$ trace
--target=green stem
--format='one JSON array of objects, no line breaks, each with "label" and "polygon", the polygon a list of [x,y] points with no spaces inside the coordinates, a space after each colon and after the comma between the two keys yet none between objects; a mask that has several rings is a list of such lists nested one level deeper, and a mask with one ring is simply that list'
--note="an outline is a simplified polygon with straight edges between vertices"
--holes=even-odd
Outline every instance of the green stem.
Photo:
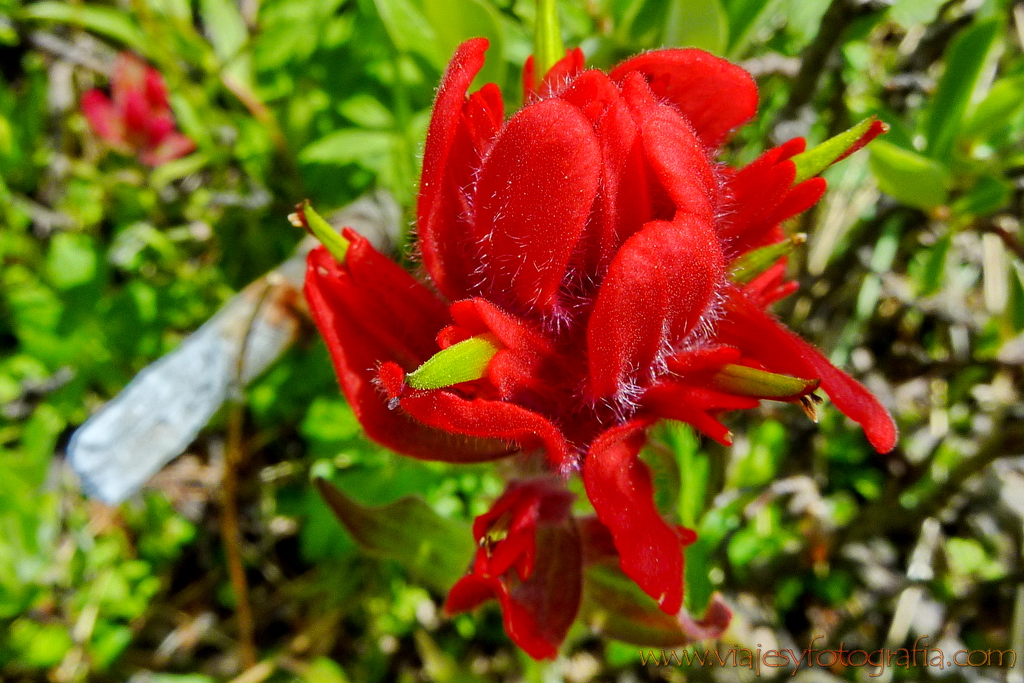
[{"label": "green stem", "polygon": [[561,39],[556,0],[537,0],[537,11],[534,41],[534,55],[536,74],[539,81],[555,64],[565,55],[565,49]]}]

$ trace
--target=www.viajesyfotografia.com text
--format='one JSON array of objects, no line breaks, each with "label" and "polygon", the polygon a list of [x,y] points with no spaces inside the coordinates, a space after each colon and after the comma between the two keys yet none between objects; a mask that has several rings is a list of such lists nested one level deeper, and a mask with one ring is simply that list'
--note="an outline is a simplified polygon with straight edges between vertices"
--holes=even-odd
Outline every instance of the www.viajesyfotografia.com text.
[{"label": "www.viajesyfotografia.com text", "polygon": [[920,636],[911,648],[881,648],[874,650],[846,649],[842,641],[836,649],[817,649],[814,643],[825,636],[816,636],[805,650],[782,649],[742,648],[737,645],[728,650],[708,649],[703,650],[687,649],[680,652],[673,650],[640,650],[640,660],[643,665],[667,666],[748,668],[758,674],[780,668],[791,668],[794,676],[801,668],[868,667],[872,669],[868,676],[877,677],[887,668],[935,667],[941,670],[947,667],[989,667],[1012,668],[1016,662],[1016,653],[1011,650],[972,650],[962,649],[950,654],[941,649],[927,646],[928,636]]}]

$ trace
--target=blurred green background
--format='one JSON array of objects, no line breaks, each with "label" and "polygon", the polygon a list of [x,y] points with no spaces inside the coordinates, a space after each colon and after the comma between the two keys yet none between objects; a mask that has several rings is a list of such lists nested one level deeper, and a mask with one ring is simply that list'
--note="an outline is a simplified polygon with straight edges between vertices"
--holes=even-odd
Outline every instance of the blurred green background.
[{"label": "blurred green background", "polygon": [[[410,213],[434,88],[455,45],[482,34],[493,44],[481,80],[502,84],[513,111],[522,63],[531,51],[534,0],[126,0],[111,3],[0,0],[0,676],[4,681],[203,683],[219,680],[353,682],[732,680],[739,671],[641,664],[636,646],[601,638],[586,618],[574,628],[557,662],[535,664],[508,643],[496,607],[449,620],[440,616],[446,578],[427,576],[407,557],[365,552],[341,528],[310,482],[325,476],[361,505],[380,506],[414,493],[453,528],[464,529],[504,487],[495,466],[448,467],[397,457],[368,442],[339,392],[322,342],[310,331],[144,492],[116,509],[86,499],[63,457],[70,433],[145,366],[173,348],[236,292],[284,259],[302,235],[284,218],[303,197],[324,211],[343,206],[371,188],[387,188]],[[931,647],[1024,651],[1024,409],[1019,395],[1024,365],[1024,55],[1024,3],[1000,0],[561,0],[562,37],[598,68],[658,46],[697,46],[738,61],[755,75],[761,91],[759,117],[735,136],[722,159],[746,164],[767,147],[801,134],[814,144],[873,114],[890,124],[889,134],[827,172],[829,194],[791,228],[809,233],[808,245],[790,260],[802,290],[776,308],[783,319],[869,386],[894,413],[903,433],[895,453],[877,457],[854,425],[828,406],[815,426],[794,406],[778,404],[728,419],[738,443],[729,450],[668,424],[648,452],[665,514],[698,530],[701,539],[687,551],[688,604],[699,612],[713,590],[722,590],[737,614],[723,647],[804,647],[818,634],[818,647],[898,648],[925,634]],[[195,153],[152,170],[102,147],[78,108],[82,91],[107,85],[113,57],[133,50],[165,74],[179,128],[198,144]],[[255,630],[242,637],[221,534],[223,457],[232,411],[241,418],[244,457],[237,467],[237,524]],[[884,680],[1010,680],[1005,666],[887,671]],[[816,679],[867,680],[868,668],[815,669]],[[252,641],[258,666],[246,669],[244,641]]]}]

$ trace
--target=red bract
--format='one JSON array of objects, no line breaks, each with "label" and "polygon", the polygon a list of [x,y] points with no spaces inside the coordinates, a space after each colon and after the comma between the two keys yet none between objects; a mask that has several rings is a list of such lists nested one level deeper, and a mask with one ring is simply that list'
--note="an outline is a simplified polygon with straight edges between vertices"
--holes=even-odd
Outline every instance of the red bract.
[{"label": "red bract", "polygon": [[[729,444],[732,436],[717,418],[722,412],[755,407],[761,399],[802,402],[812,410],[811,392],[822,389],[844,413],[862,425],[872,445],[882,453],[893,448],[897,433],[891,417],[869,392],[766,312],[766,307],[794,290],[785,280],[783,252],[748,279],[733,275],[755,250],[784,242],[780,223],[814,205],[826,188],[820,177],[796,182],[803,140],[789,141],[739,171],[716,164],[713,156],[730,131],[754,116],[757,100],[755,84],[743,69],[699,50],[664,50],[630,59],[607,74],[583,68],[582,54],[574,50],[537,85],[527,64],[527,105],[506,120],[500,91],[492,84],[468,96],[467,89],[484,62],[485,39],[462,44],[442,80],[427,137],[417,213],[420,252],[435,293],[378,255],[355,235],[342,265],[321,248],[311,254],[305,290],[315,319],[327,341],[344,390],[371,437],[413,457],[469,462],[521,452],[543,452],[551,469],[566,476],[579,469],[598,518],[614,542],[622,569],[670,615],[680,613],[683,596],[683,546],[693,535],[668,525],[654,505],[650,471],[638,457],[649,427],[664,417],[686,422],[716,441]],[[537,633],[508,580],[531,583],[518,560],[493,566],[500,553],[526,559],[534,542],[510,533],[458,588],[448,607],[459,609],[494,594],[503,604],[509,634],[531,654],[550,654],[561,638]],[[448,382],[409,375],[432,357],[457,364],[456,345],[472,337],[491,355],[478,374],[454,373]],[[501,499],[492,515],[526,519],[530,506]],[[850,147],[860,147],[882,130],[871,124]]]},{"label": "red bract", "polygon": [[117,58],[111,80],[111,98],[95,88],[83,94],[81,105],[82,110],[95,134],[120,153],[137,156],[146,165],[157,166],[185,155],[195,149],[194,141],[175,130],[175,123],[168,101],[166,85],[161,74],[130,53],[122,53]]},{"label": "red bract", "polygon": [[506,630],[516,643],[532,656],[539,659],[554,657],[559,644],[575,619],[581,596],[583,558],[579,532],[571,515],[572,496],[554,481],[542,479],[516,482],[497,500],[491,510],[475,520],[473,532],[479,546],[471,573],[459,581],[450,592],[444,609],[450,614],[472,609],[487,599],[497,598],[502,608]]}]

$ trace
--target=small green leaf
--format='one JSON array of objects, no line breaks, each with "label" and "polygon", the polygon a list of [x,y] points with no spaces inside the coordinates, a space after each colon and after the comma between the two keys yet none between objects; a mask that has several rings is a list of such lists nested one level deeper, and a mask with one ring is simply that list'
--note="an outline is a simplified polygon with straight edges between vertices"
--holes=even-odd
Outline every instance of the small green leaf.
[{"label": "small green leaf", "polygon": [[95,277],[98,264],[98,258],[91,238],[83,234],[59,233],[53,238],[47,260],[47,272],[49,280],[55,288],[64,290],[88,283]]},{"label": "small green leaf", "polygon": [[969,191],[953,203],[952,207],[953,213],[959,215],[973,217],[990,215],[1004,208],[1012,199],[1013,185],[1002,177],[994,175],[981,176]]},{"label": "small green leaf", "polygon": [[399,52],[419,54],[440,69],[444,66],[445,60],[439,48],[437,35],[430,23],[417,6],[409,0],[374,0],[374,4],[390,39]]},{"label": "small green leaf", "polygon": [[503,83],[505,78],[506,64],[504,57],[504,38],[500,17],[492,5],[476,0],[424,0],[424,12],[437,35],[440,48],[446,56],[452,54],[458,45],[468,39],[475,37],[486,37],[490,43],[488,55],[483,67],[474,80],[474,86],[478,87],[488,82]]},{"label": "small green leaf", "polygon": [[25,6],[21,12],[21,18],[31,20],[43,20],[69,24],[83,28],[118,41],[142,54],[147,54],[150,42],[129,15],[122,11],[111,7],[75,4],[45,0]]},{"label": "small green leaf", "polygon": [[814,379],[809,380],[765,371],[746,366],[730,364],[722,367],[714,376],[712,380],[715,387],[724,391],[742,396],[769,399],[787,400],[803,396],[815,390],[820,385],[820,380]]},{"label": "small green leaf", "polygon": [[797,233],[778,243],[772,244],[747,252],[734,261],[730,270],[730,279],[734,282],[740,284],[747,284],[796,248],[806,242],[806,233]]},{"label": "small green leaf", "polygon": [[888,11],[888,17],[905,30],[918,26],[928,25],[934,20],[943,4],[945,4],[946,0],[895,0]]},{"label": "small green leaf", "polygon": [[874,131],[875,135],[885,130],[884,124],[880,124],[875,117],[869,117],[846,131],[792,158],[797,169],[794,185],[818,175],[834,163],[848,154],[848,150],[855,147],[861,139],[871,131],[873,127],[882,126],[881,131]]},{"label": "small green leaf", "polygon": [[946,203],[948,175],[946,168],[940,163],[912,151],[901,148],[884,141],[876,141],[870,148],[870,166],[879,183],[880,189],[901,202],[915,208],[930,209]]},{"label": "small green leaf", "polygon": [[1009,278],[1009,288],[1008,303],[1006,314],[1009,324],[1014,333],[1018,334],[1024,330],[1024,266],[1015,261],[1011,263]]},{"label": "small green leaf", "polygon": [[304,163],[327,163],[341,165],[352,163],[357,163],[367,168],[374,168],[382,157],[391,156],[395,143],[395,137],[393,133],[385,131],[372,131],[348,128],[336,131],[306,146],[299,154],[299,160]]},{"label": "small green leaf", "polygon": [[325,479],[316,479],[315,483],[320,493],[343,525],[363,549],[378,556],[397,561],[417,578],[436,590],[447,591],[464,573],[476,550],[469,524],[441,517],[422,500],[414,497],[407,497],[377,508],[370,508],[358,504]]},{"label": "small green leaf", "polygon": [[238,55],[249,39],[248,30],[239,10],[237,3],[232,0],[200,0],[199,6],[204,28],[218,58],[223,62],[227,62]]},{"label": "small green leaf", "polygon": [[297,227],[302,227],[308,230],[323,244],[339,263],[344,263],[345,258],[350,242],[339,234],[334,228],[315,211],[308,200],[299,205],[296,213],[289,216],[289,220]]},{"label": "small green leaf", "polygon": [[1000,23],[997,19],[977,23],[960,33],[947,50],[943,61],[946,67],[929,105],[925,128],[925,135],[927,142],[926,153],[930,158],[941,161],[948,160],[952,154],[955,138],[989,55],[998,38]]},{"label": "small green leaf", "polygon": [[918,263],[917,258],[912,262],[910,272],[917,282],[919,296],[929,296],[938,291],[943,282],[948,255],[952,244],[952,237],[950,233],[946,233],[929,249],[921,255],[920,268],[916,267]]},{"label": "small green leaf", "polygon": [[723,0],[722,4],[728,18],[729,27],[728,32],[729,39],[728,52],[730,56],[736,57],[745,50],[751,39],[765,23],[775,17],[775,11],[781,0]]},{"label": "small green leaf", "polygon": [[426,361],[416,370],[407,376],[407,383],[414,389],[430,390],[444,388],[458,383],[479,379],[485,376],[489,362],[500,348],[492,334],[484,334],[464,340],[439,352]]},{"label": "small green leaf", "polygon": [[367,93],[359,93],[342,102],[338,107],[340,113],[361,128],[386,130],[394,127],[395,123],[393,114],[377,99]]},{"label": "small green leaf", "polygon": [[1002,78],[995,83],[986,97],[980,103],[965,124],[961,134],[965,137],[974,139],[983,138],[1005,128],[1007,122],[1024,107],[1024,74]]},{"label": "small green leaf", "polygon": [[667,46],[692,47],[703,49],[717,55],[723,55],[727,46],[729,29],[728,20],[720,0],[673,0],[667,18],[663,43]]},{"label": "small green leaf", "polygon": [[534,59],[535,73],[538,79],[543,78],[554,64],[565,56],[565,49],[562,42],[556,0],[537,0],[537,9],[534,40]]}]

